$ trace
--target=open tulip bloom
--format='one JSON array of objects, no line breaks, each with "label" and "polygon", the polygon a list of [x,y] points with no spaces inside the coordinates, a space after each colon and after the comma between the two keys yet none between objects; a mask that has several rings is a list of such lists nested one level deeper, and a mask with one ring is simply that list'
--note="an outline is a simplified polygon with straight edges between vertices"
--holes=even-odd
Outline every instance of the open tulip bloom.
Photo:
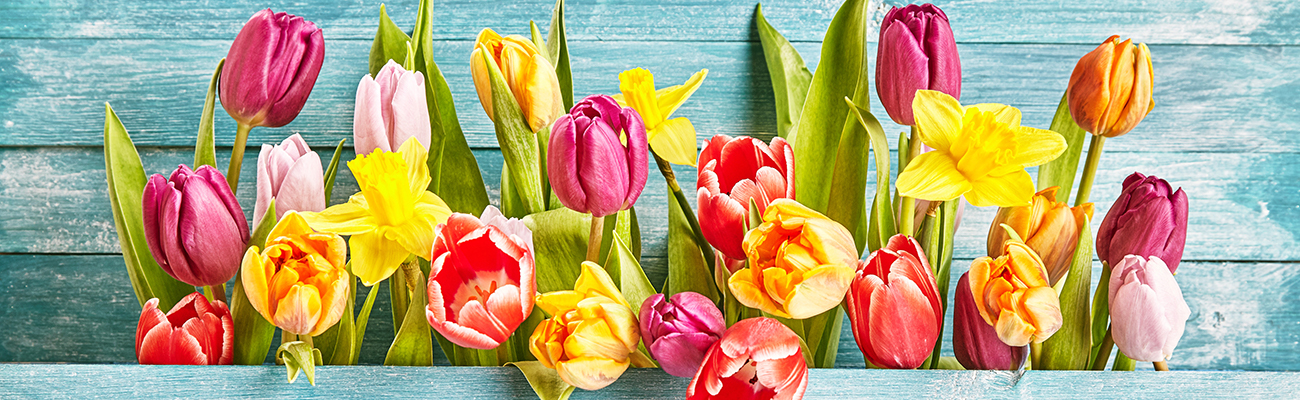
[{"label": "open tulip bloom", "polygon": [[746,400],[755,399],[781,399],[790,400],[802,398],[808,384],[808,367],[800,346],[800,338],[786,326],[771,318],[761,317],[742,320],[733,325],[708,351],[701,366],[688,387],[686,400],[707,399]]},{"label": "open tulip bloom", "polygon": [[302,216],[296,212],[290,212],[270,231],[265,249],[260,251],[256,245],[248,249],[243,260],[241,277],[249,302],[263,318],[290,334],[310,336],[319,336],[342,318],[347,301],[353,301],[349,290],[352,277],[345,268],[346,244],[340,236],[326,232],[318,232],[310,228]]},{"label": "open tulip bloom", "polygon": [[574,290],[550,292],[536,296],[536,305],[552,317],[539,324],[529,339],[529,351],[546,367],[555,369],[561,379],[570,385],[587,390],[598,390],[614,382],[629,366],[641,340],[636,315],[603,267],[590,262],[583,262],[581,274],[575,283]]},{"label": "open tulip bloom", "polygon": [[842,225],[792,200],[780,198],[771,204],[763,214],[763,223],[745,235],[744,243],[750,266],[733,274],[727,285],[741,304],[784,318],[805,319],[818,315],[839,305],[853,279],[858,257],[852,236]]},{"label": "open tulip bloom", "polygon": [[706,144],[700,155],[697,181],[698,211],[701,233],[716,250],[730,260],[744,260],[746,256],[742,243],[750,228],[748,219],[750,202],[757,204],[759,214],[778,198],[795,198],[794,159],[791,147],[783,138],[773,138],[770,145],[751,137],[731,137],[724,135],[715,135]]},{"label": "open tulip bloom", "polygon": [[136,354],[139,364],[208,365],[231,365],[233,361],[234,333],[230,312],[225,303],[218,301],[210,302],[200,293],[192,293],[184,298],[165,314],[157,308],[159,300],[155,298],[148,301],[141,313],[136,332]]}]

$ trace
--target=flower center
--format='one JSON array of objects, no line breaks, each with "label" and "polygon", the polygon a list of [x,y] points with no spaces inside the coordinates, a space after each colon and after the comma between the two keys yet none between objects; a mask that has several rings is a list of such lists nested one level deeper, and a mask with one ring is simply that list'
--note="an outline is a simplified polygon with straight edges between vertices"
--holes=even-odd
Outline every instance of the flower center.
[{"label": "flower center", "polygon": [[362,194],[366,200],[368,209],[381,225],[397,226],[402,224],[413,216],[417,198],[416,193],[412,193],[408,181],[408,166],[400,153],[387,152],[381,149],[348,162],[348,167],[356,178]]}]

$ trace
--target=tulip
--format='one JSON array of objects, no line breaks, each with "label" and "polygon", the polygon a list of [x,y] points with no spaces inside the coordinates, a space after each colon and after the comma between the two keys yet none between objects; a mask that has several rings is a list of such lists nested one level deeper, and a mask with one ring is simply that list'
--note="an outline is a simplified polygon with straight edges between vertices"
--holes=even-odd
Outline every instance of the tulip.
[{"label": "tulip", "polygon": [[425,78],[420,71],[408,71],[390,59],[373,79],[369,74],[362,78],[357,90],[354,114],[354,149],[358,155],[365,155],[377,149],[391,152],[398,148],[410,138],[415,138],[425,148],[429,148],[431,138],[430,121],[426,101]]},{"label": "tulip", "polygon": [[437,235],[432,248],[432,265],[427,286],[427,302],[426,316],[431,326],[446,339],[462,347],[484,350],[495,349],[507,340],[533,309],[536,286],[534,277],[535,265],[531,231],[519,219],[506,219],[496,207],[488,206],[479,219],[469,214],[455,213],[437,227]]},{"label": "tulip", "polygon": [[957,360],[967,370],[1016,370],[1024,363],[1027,353],[1027,346],[1012,347],[999,340],[996,329],[984,321],[971,291],[969,272],[961,276],[956,289],[953,310],[953,350]]},{"label": "tulip", "polygon": [[888,114],[897,123],[903,125],[915,125],[912,104],[917,90],[936,90],[960,99],[961,83],[961,66],[956,44],[947,16],[942,10],[932,4],[913,5],[902,8],[894,7],[881,20],[876,73],[876,87],[878,95]]},{"label": "tulip", "polygon": [[590,213],[595,217],[603,217],[632,207],[644,188],[648,175],[647,139],[644,124],[635,110],[619,106],[615,100],[606,95],[591,95],[578,102],[569,114],[560,117],[554,124],[549,141],[547,156],[548,177],[554,193],[564,206],[579,212]]},{"label": "tulip", "polygon": [[1053,186],[1038,192],[1033,196],[1031,205],[1000,208],[989,229],[987,244],[988,257],[997,257],[1003,255],[1004,243],[1011,238],[1001,225],[1005,224],[1013,229],[1043,261],[1048,273],[1050,285],[1055,285],[1069,270],[1078,240],[1078,234],[1084,224],[1091,219],[1093,211],[1093,203],[1086,203],[1072,208],[1065,202],[1056,202],[1056,192],[1060,187]]},{"label": "tulip", "polygon": [[239,268],[240,260],[250,235],[246,217],[222,174],[212,167],[205,165],[194,171],[181,164],[166,180],[160,173],[151,176],[143,192],[143,217],[146,239],[152,255],[163,270],[176,279],[194,286],[211,286],[223,284],[231,279]]},{"label": "tulip", "polygon": [[1072,117],[1081,128],[1096,135],[1107,137],[1115,137],[1130,132],[1154,108],[1153,91],[1153,71],[1149,49],[1145,44],[1134,45],[1130,39],[1117,43],[1118,35],[1109,38],[1094,50],[1081,58],[1072,72],[1067,90],[1068,104]]},{"label": "tulip", "polygon": [[750,265],[734,273],[728,281],[728,287],[741,304],[782,318],[805,319],[818,315],[839,305],[854,278],[858,255],[852,236],[842,225],[790,199],[777,199],[764,211],[762,223],[746,235],[743,243]]},{"label": "tulip", "polygon": [[294,134],[276,146],[263,144],[258,160],[257,193],[254,215],[254,226],[259,225],[272,199],[276,201],[276,219],[281,218],[288,211],[320,212],[325,208],[323,173],[321,160],[317,153],[311,150],[299,134]]},{"label": "tulip", "polygon": [[1169,269],[1160,258],[1152,256],[1145,260],[1141,256],[1127,255],[1113,270],[1109,283],[1108,291],[1113,340],[1123,354],[1134,360],[1151,362],[1164,361],[1170,357],[1184,332],[1186,322],[1190,315],[1190,310],[1184,299],[1180,288]]},{"label": "tulip", "polygon": [[1100,260],[1112,267],[1118,264],[1127,255],[1136,255],[1142,257],[1156,256],[1169,266],[1170,272],[1175,272],[1182,257],[1187,233],[1188,201],[1187,196],[1181,188],[1173,192],[1171,185],[1165,180],[1135,172],[1125,179],[1121,193],[1107,213],[1098,229],[1096,247]]},{"label": "tulip", "polygon": [[570,385],[587,390],[598,390],[612,383],[628,368],[637,349],[640,338],[636,316],[603,267],[591,262],[584,262],[574,290],[551,292],[537,296],[535,304],[552,317],[539,324],[529,339],[529,351],[546,367],[555,369],[562,380]]},{"label": "tulip", "polygon": [[1063,322],[1057,294],[1048,283],[1045,268],[1040,258],[1024,243],[1009,240],[1004,246],[1003,255],[996,258],[980,257],[973,261],[969,272],[970,288],[978,310],[985,322],[996,329],[998,337],[1006,344],[1014,347],[1043,342],[1061,328]]},{"label": "tulip", "polygon": [[231,314],[225,303],[218,301],[210,302],[200,293],[192,293],[184,298],[165,314],[158,307],[159,300],[155,297],[146,302],[139,318],[135,341],[135,350],[138,362],[142,364],[191,365],[232,365],[234,353],[234,332]]},{"label": "tulip", "polygon": [[846,298],[845,304],[855,339],[866,360],[875,366],[894,369],[911,369],[919,367],[930,355],[939,336],[943,317],[937,286],[929,264],[918,243],[910,237],[900,234],[892,237],[886,246],[872,253],[858,270]]},{"label": "tulip", "polygon": [[346,243],[338,234],[314,231],[300,214],[290,211],[269,233],[265,249],[260,251],[257,246],[250,247],[245,254],[241,269],[241,280],[249,301],[262,317],[289,333],[297,335],[318,336],[341,319],[348,301],[353,300],[350,292],[351,276],[347,271],[345,263],[347,254]]},{"label": "tulip", "polygon": [[491,29],[483,29],[477,37],[471,57],[470,69],[480,103],[489,118],[495,120],[494,107],[488,69],[485,59],[485,54],[499,68],[507,85],[520,109],[527,124],[534,133],[548,127],[564,112],[559,82],[553,66],[539,51],[532,42],[520,35],[502,37]]},{"label": "tulip", "polygon": [[656,294],[648,298],[641,306],[639,314],[640,330],[645,346],[660,365],[665,372],[678,377],[693,377],[704,359],[705,354],[714,343],[720,339],[726,329],[724,317],[722,313],[709,298],[694,292],[680,292],[667,299],[663,294]]},{"label": "tulip", "polygon": [[800,347],[800,338],[786,326],[771,318],[759,317],[739,321],[727,330],[718,342],[710,348],[701,366],[688,387],[686,396],[687,400],[708,399],[746,400],[753,399],[773,399],[794,400],[801,399],[808,385],[808,368]]},{"label": "tulip", "polygon": [[324,46],[322,31],[311,22],[286,13],[273,13],[269,8],[255,13],[244,26],[230,47],[219,81],[220,102],[230,116],[242,126],[281,127],[292,121],[300,112],[314,85],[323,62]]},{"label": "tulip", "polygon": [[758,207],[759,212],[767,209],[771,202],[779,198],[795,199],[794,159],[791,147],[783,138],[773,138],[770,146],[757,139],[743,136],[734,138],[724,135],[716,135],[705,144],[699,158],[697,184],[699,221],[704,238],[728,259],[741,260],[746,258],[742,243],[746,232],[753,227],[748,226],[748,209],[751,199]]}]

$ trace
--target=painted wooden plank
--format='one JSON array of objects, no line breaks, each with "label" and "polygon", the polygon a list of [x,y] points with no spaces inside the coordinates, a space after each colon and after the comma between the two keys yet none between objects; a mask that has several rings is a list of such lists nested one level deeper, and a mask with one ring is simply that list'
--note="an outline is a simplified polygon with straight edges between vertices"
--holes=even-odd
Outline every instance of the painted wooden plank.
[{"label": "painted wooden plank", "polygon": [[[1012,7],[996,3],[935,0],[950,16],[956,37],[963,42],[1095,43],[1114,33],[1153,43],[1238,44],[1297,44],[1300,30],[1293,22],[1300,17],[1300,7],[1288,0],[1242,1],[1181,0],[1164,2],[1087,0],[1063,5],[1058,1],[1019,1]],[[215,3],[195,0],[175,1],[103,1],[68,0],[54,2],[23,0],[0,5],[0,38],[109,38],[114,39],[233,38],[248,16],[260,8],[269,7],[303,16],[322,27],[327,38],[369,39],[374,36],[379,1],[297,3],[244,0]],[[751,17],[758,0],[682,0],[647,2],[632,0],[601,1],[571,0],[566,13],[569,38],[583,40],[757,41]],[[471,40],[481,28],[527,27],[528,20],[548,21],[553,0],[500,1],[488,4],[479,0],[436,1],[433,34],[436,39]],[[819,41],[840,1],[763,0],[765,17],[794,41]],[[384,1],[397,24],[409,28],[413,23],[417,0]],[[874,19],[879,20],[888,7],[909,3],[897,0],[873,3]]]},{"label": "painted wooden plank", "polygon": [[[0,146],[100,145],[102,138],[103,102],[110,100],[139,145],[189,146],[193,139],[211,71],[229,44],[220,40],[0,40]],[[1228,46],[1153,46],[1156,75],[1156,105],[1151,115],[1134,132],[1106,143],[1109,151],[1219,152],[1295,152],[1300,146],[1300,95],[1300,52],[1294,47]],[[692,118],[702,140],[714,134],[772,136],[775,124],[772,94],[759,43],[735,42],[576,42],[571,45],[577,94],[617,92],[617,71],[642,65],[656,73],[662,86],[681,82],[700,68],[711,69],[705,84],[675,115]],[[963,100],[967,103],[1000,102],[1022,108],[1025,125],[1047,127],[1078,57],[1093,49],[1087,45],[971,44],[959,46],[964,62]],[[356,83],[365,72],[369,40],[327,41],[327,60],[313,94],[299,118],[282,129],[254,129],[249,143],[266,142],[296,132],[303,133],[314,144],[334,143],[350,136]],[[478,103],[467,65],[470,41],[438,42],[434,46],[447,76],[468,141],[472,147],[496,147],[495,132]],[[229,146],[233,141],[234,124],[218,109],[217,144]],[[815,64],[819,55],[817,42],[796,44],[809,64]],[[902,132],[904,128],[887,121],[886,132]],[[884,111],[874,99],[873,109],[885,121]]]}]

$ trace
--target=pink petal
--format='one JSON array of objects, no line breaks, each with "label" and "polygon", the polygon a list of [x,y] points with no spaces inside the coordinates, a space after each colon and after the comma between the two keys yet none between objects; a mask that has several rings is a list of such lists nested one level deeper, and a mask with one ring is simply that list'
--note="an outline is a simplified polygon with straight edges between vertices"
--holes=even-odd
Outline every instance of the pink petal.
[{"label": "pink petal", "polygon": [[582,141],[578,146],[578,158],[577,163],[579,180],[582,190],[587,195],[587,210],[595,217],[601,217],[612,214],[622,209],[629,186],[629,166],[617,133],[601,119],[594,119],[588,130],[583,134]]},{"label": "pink petal", "polygon": [[579,180],[578,161],[578,149],[579,131],[571,115],[564,115],[557,119],[552,127],[552,131],[549,141],[547,159],[548,178],[554,193],[565,206],[574,210],[587,210],[588,199]]},{"label": "pink petal", "polygon": [[368,75],[361,79],[357,89],[353,123],[354,137],[354,149],[357,155],[366,155],[377,149],[391,152],[394,148],[388,143],[387,126],[384,116],[382,93],[380,85]]},{"label": "pink petal", "polygon": [[424,148],[429,149],[431,139],[430,120],[426,100],[424,76],[419,72],[402,73],[398,80],[391,100],[392,120],[390,125],[392,129],[388,132],[390,146],[398,148],[408,139],[414,137]]}]

